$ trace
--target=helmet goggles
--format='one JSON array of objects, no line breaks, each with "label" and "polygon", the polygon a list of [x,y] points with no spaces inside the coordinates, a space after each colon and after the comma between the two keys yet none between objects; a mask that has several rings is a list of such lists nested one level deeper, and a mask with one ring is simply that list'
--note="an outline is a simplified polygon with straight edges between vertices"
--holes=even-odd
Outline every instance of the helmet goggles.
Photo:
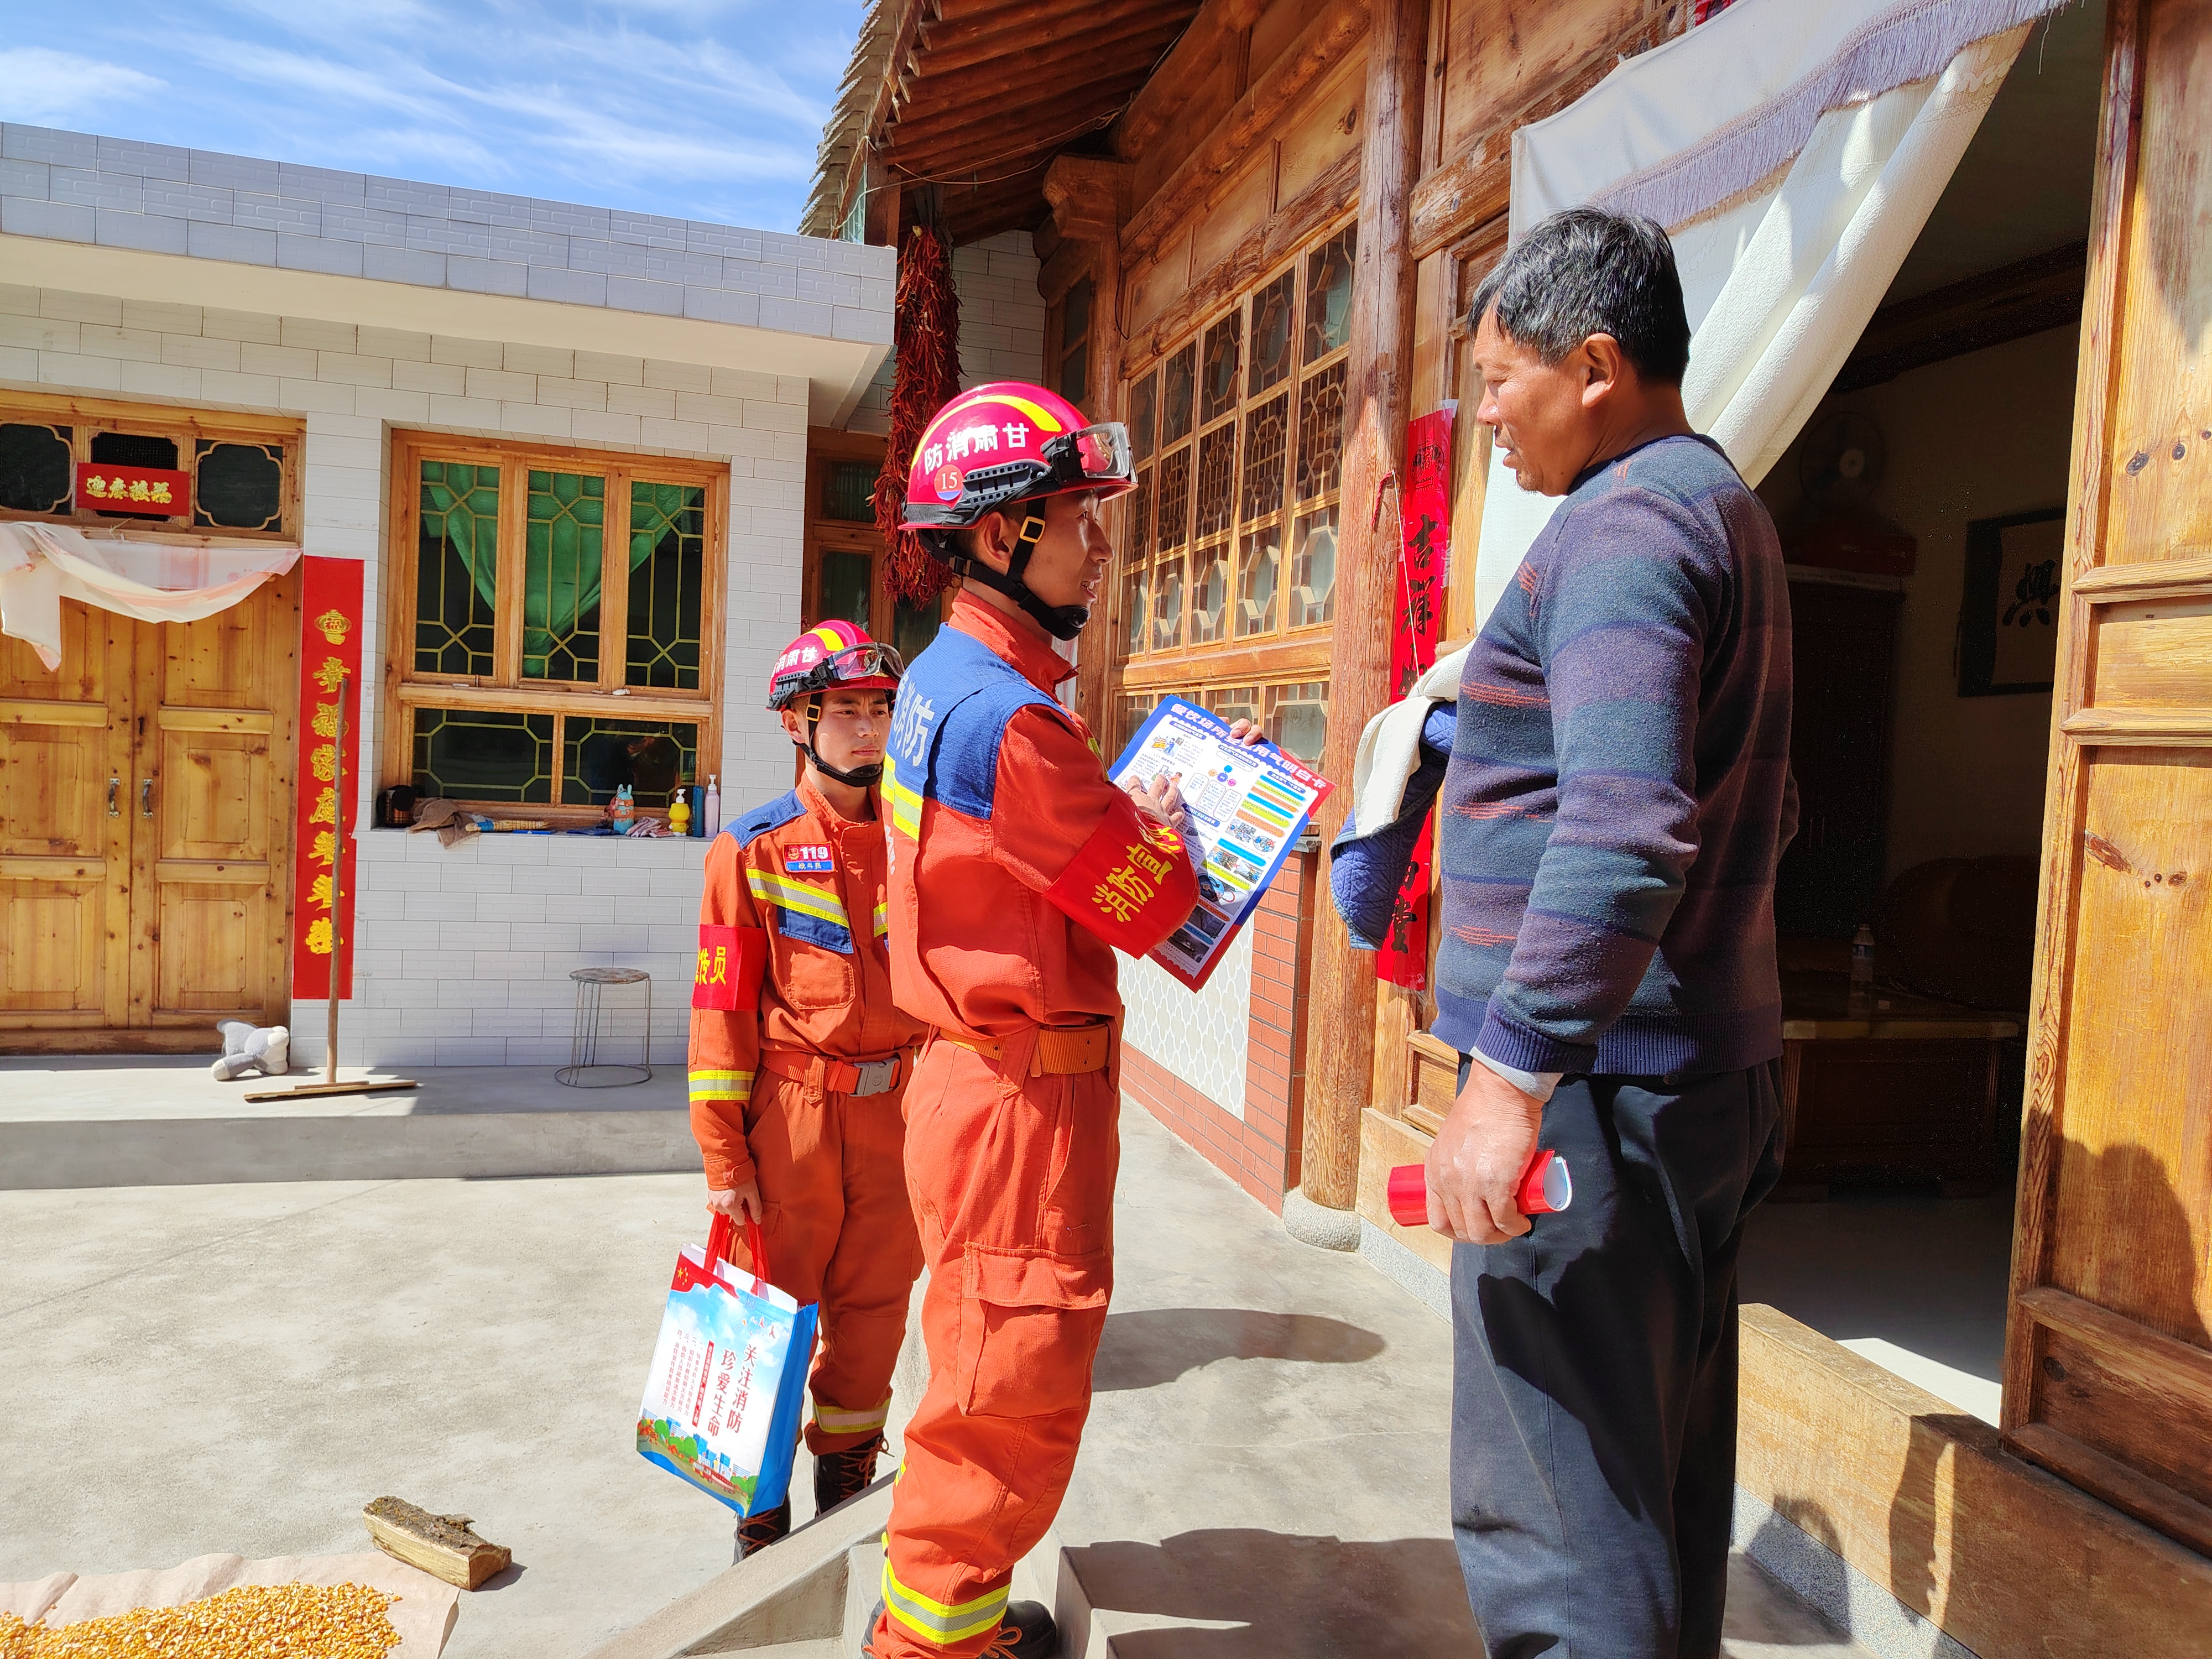
[{"label": "helmet goggles", "polygon": [[1101,422],[1049,439],[1042,447],[1042,455],[1051,470],[1051,491],[1133,483],[1133,453],[1126,424],[1117,422]]},{"label": "helmet goggles", "polygon": [[782,678],[775,684],[769,708],[780,709],[798,698],[837,689],[887,689],[884,681],[896,682],[906,672],[902,659],[895,647],[872,640],[830,652],[809,665],[804,672]]}]

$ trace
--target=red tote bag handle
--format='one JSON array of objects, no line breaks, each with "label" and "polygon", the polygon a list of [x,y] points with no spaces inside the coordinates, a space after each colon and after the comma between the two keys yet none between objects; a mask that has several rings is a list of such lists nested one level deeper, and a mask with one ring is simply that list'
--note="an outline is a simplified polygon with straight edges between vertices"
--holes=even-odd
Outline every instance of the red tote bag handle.
[{"label": "red tote bag handle", "polygon": [[[731,1261],[730,1249],[734,1236],[734,1223],[728,1214],[718,1212],[714,1216],[706,1249],[706,1259],[710,1267],[721,1261]],[[757,1220],[748,1214],[745,1220],[747,1247],[754,1266],[751,1290],[756,1296],[763,1294],[767,1285],[764,1238]]]}]

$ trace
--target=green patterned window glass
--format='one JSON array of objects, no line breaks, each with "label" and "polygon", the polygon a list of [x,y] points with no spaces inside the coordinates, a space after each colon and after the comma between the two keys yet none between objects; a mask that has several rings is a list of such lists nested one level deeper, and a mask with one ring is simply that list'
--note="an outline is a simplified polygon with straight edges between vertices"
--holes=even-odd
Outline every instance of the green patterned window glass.
[{"label": "green patterned window glass", "polygon": [[414,671],[421,673],[489,677],[494,673],[500,468],[496,466],[427,460],[422,463]]},{"label": "green patterned window glass", "polygon": [[879,470],[875,464],[865,461],[834,460],[828,463],[823,479],[822,517],[844,522],[873,524],[875,520],[873,494]]},{"label": "green patterned window glass", "polygon": [[550,804],[553,799],[554,715],[424,708],[416,709],[414,719],[414,787],[427,795],[487,803]]},{"label": "green patterned window glass", "polygon": [[627,785],[638,808],[665,808],[672,791],[696,770],[699,726],[689,723],[617,720],[569,714],[563,719],[562,805],[570,806],[603,805],[614,799],[617,789]]},{"label": "green patterned window glass", "polygon": [[605,510],[605,480],[599,477],[532,470],[528,476],[521,674],[526,679],[596,683],[600,672],[599,619]]},{"label": "green patterned window glass", "polygon": [[0,423],[0,507],[30,513],[68,514],[70,510],[74,476],[71,449],[72,428],[67,426]]},{"label": "green patterned window glass", "polygon": [[1304,362],[1310,365],[1349,341],[1349,315],[1357,244],[1356,227],[1350,227],[1306,257],[1307,290],[1304,319]]},{"label": "green patterned window glass", "polygon": [[194,526],[229,527],[274,532],[282,529],[283,447],[198,440],[197,448],[192,505]]},{"label": "green patterned window glass", "polygon": [[695,690],[701,688],[702,586],[704,566],[705,491],[702,487],[635,481],[631,485],[629,599],[625,684],[633,686]]}]

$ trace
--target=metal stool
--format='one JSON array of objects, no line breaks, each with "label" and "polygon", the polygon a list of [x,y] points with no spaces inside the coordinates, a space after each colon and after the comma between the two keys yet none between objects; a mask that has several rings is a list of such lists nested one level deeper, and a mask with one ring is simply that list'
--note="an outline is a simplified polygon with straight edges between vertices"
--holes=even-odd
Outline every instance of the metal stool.
[{"label": "metal stool", "polygon": [[[587,1088],[628,1086],[649,1080],[653,1075],[650,1056],[652,995],[650,974],[637,969],[595,967],[574,969],[569,975],[578,987],[570,1064],[556,1071],[556,1081],[567,1086]],[[597,1059],[604,987],[641,984],[645,986],[645,1014],[638,1063],[602,1062]],[[589,1073],[626,1074],[588,1079]]]}]

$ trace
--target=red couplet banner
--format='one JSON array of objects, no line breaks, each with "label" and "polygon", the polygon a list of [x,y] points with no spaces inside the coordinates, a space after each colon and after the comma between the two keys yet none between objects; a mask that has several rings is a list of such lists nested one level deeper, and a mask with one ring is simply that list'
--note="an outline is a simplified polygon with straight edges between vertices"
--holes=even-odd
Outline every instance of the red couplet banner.
[{"label": "red couplet banner", "polygon": [[[1399,609],[1393,635],[1391,683],[1394,697],[1402,698],[1416,679],[1434,664],[1441,631],[1449,533],[1449,472],[1455,406],[1448,405],[1410,421],[1401,501]],[[1428,927],[1433,844],[1433,817],[1425,822],[1393,908],[1390,925],[1378,952],[1377,972],[1389,982],[1414,990],[1427,986]]]},{"label": "red couplet banner", "polygon": [[[295,781],[293,996],[311,1000],[330,996],[334,965],[339,997],[350,997],[356,878],[354,832],[360,788],[362,639],[364,563],[356,559],[306,556],[303,564],[298,766]],[[341,678],[343,682],[343,744],[342,780],[339,744]]]}]

